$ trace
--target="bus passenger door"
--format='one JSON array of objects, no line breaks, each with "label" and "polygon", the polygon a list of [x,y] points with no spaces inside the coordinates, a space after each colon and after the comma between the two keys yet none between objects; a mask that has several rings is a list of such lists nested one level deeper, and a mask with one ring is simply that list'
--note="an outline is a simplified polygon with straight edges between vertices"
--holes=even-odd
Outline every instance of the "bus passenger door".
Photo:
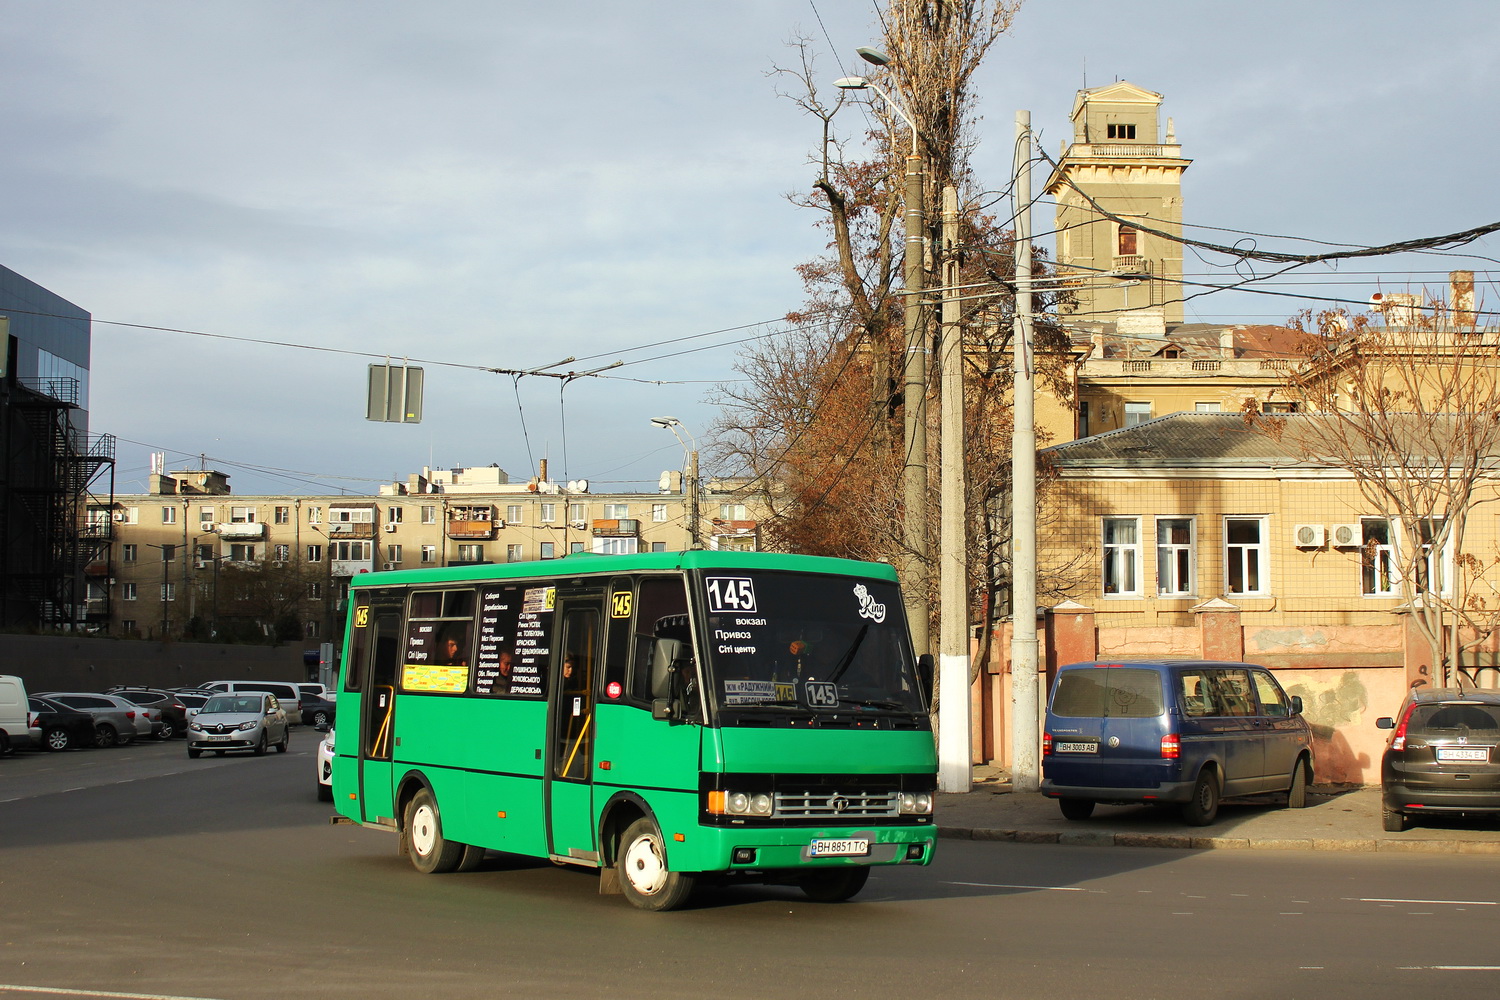
[{"label": "bus passenger door", "polygon": [[586,600],[559,600],[550,689],[554,694],[551,711],[547,789],[549,852],[556,858],[598,862],[594,825],[592,783],[595,714],[594,689],[602,667],[603,636],[601,599],[596,597]]},{"label": "bus passenger door", "polygon": [[394,700],[400,656],[399,615],[385,612],[375,617],[373,640],[370,645],[370,660],[365,675],[366,682],[360,721],[360,765],[359,788],[362,821],[370,823],[393,821],[392,754],[395,740],[394,719]]}]

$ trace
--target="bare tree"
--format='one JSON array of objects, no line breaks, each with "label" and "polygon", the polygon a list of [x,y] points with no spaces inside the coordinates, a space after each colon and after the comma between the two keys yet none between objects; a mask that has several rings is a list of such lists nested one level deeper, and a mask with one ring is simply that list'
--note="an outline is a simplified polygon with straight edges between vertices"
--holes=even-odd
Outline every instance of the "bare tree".
[{"label": "bare tree", "polygon": [[1412,302],[1386,311],[1383,322],[1335,311],[1301,317],[1301,325],[1315,325],[1321,335],[1305,362],[1288,373],[1287,392],[1305,414],[1291,418],[1262,414],[1250,403],[1251,421],[1293,443],[1308,459],[1347,471],[1364,501],[1381,518],[1363,540],[1362,558],[1367,588],[1398,590],[1432,654],[1432,683],[1443,687],[1457,682],[1465,651],[1489,642],[1500,626],[1500,596],[1492,574],[1497,558],[1468,551],[1464,539],[1471,514],[1500,496],[1500,373],[1495,368],[1497,333],[1451,322],[1441,304]]}]

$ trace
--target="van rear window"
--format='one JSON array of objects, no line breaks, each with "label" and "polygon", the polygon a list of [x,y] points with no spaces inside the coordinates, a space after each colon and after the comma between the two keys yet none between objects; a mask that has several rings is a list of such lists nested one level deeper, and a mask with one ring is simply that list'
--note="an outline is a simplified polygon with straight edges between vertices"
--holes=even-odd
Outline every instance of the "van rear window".
[{"label": "van rear window", "polygon": [[1093,718],[1103,717],[1124,718],[1151,718],[1163,714],[1162,683],[1161,674],[1151,669],[1112,667],[1108,668],[1089,668],[1067,671],[1060,676],[1052,701],[1052,712],[1057,716]]}]

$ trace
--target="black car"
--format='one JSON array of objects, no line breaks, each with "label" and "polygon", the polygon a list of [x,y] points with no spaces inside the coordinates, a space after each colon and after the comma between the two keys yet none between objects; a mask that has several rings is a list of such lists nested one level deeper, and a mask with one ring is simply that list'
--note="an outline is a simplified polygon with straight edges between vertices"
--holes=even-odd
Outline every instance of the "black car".
[{"label": "black car", "polygon": [[322,729],[326,729],[334,724],[335,716],[335,706],[334,702],[304,691],[301,696],[299,703],[300,714],[302,724]]},{"label": "black car", "polygon": [[41,746],[48,750],[64,750],[93,745],[95,738],[95,720],[94,715],[42,697],[32,696],[28,700],[28,707],[33,719],[33,725],[42,731]]},{"label": "black car", "polygon": [[187,707],[174,692],[156,688],[133,686],[117,686],[109,689],[106,693],[125,698],[143,707],[161,710],[162,730],[157,735],[162,740],[186,736],[187,726]]},{"label": "black car", "polygon": [[1377,719],[1377,727],[1392,730],[1382,758],[1382,801],[1384,830],[1402,832],[1412,820],[1431,815],[1500,814],[1500,690],[1418,688],[1409,692],[1397,716]]}]

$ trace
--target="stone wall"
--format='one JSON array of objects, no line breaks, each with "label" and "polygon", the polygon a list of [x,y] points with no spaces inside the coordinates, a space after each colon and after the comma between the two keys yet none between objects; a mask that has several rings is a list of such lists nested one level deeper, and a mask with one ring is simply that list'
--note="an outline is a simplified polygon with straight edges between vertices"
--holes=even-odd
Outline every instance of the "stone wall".
[{"label": "stone wall", "polygon": [[317,680],[317,648],[312,649],[313,664],[305,664],[301,645],[260,646],[202,643],[141,641],[91,637],[0,635],[0,673],[20,675],[29,692],[50,690],[103,691],[114,685],[181,687],[221,679],[300,681]]}]

